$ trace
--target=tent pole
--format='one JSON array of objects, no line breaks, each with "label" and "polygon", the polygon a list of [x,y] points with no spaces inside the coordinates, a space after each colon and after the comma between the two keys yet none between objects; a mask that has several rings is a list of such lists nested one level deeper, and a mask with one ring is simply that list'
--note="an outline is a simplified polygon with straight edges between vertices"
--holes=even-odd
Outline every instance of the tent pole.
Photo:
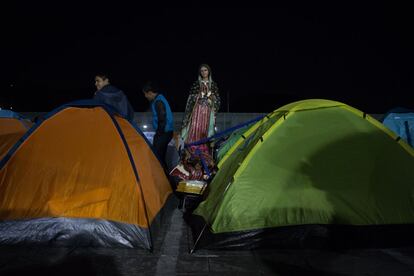
[{"label": "tent pole", "polygon": [[190,251],[190,254],[194,254],[192,253],[194,252],[197,245],[204,231],[207,226],[207,223],[205,223],[203,228],[199,235],[198,236],[195,242],[193,247]]}]

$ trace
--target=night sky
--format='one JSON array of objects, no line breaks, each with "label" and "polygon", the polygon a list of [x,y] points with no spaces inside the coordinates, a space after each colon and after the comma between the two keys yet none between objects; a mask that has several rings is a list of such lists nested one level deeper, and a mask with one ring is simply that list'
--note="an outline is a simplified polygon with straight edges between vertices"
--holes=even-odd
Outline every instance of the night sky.
[{"label": "night sky", "polygon": [[4,8],[1,20],[1,47],[2,63],[0,106],[5,109],[12,105],[15,111],[48,111],[70,101],[92,97],[95,90],[94,75],[101,71],[110,75],[111,83],[120,88],[126,93],[136,112],[148,111],[148,103],[141,93],[141,87],[148,79],[157,82],[171,103],[173,111],[183,112],[190,85],[196,79],[199,63],[207,63],[212,67],[213,78],[218,84],[223,104],[220,112],[269,112],[287,103],[308,98],[323,98],[341,101],[369,113],[383,113],[397,105],[414,109],[413,51],[414,45],[412,41],[414,20],[408,7],[386,4],[380,1],[365,4],[348,2],[316,4],[312,1],[294,2],[271,8],[215,8],[205,4],[179,7],[155,7],[100,3],[77,5],[57,1],[53,4],[41,4],[37,1],[30,1],[34,3]]}]

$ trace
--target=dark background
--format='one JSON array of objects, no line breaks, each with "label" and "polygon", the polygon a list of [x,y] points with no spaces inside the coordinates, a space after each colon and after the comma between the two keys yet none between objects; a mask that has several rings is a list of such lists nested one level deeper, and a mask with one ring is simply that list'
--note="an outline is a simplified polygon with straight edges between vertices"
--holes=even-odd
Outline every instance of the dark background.
[{"label": "dark background", "polygon": [[174,111],[184,111],[188,90],[197,75],[198,64],[207,63],[212,67],[213,78],[218,83],[223,104],[220,112],[269,112],[284,104],[307,98],[323,98],[341,101],[369,113],[383,113],[396,106],[414,108],[413,81],[413,17],[408,7],[379,1],[370,3],[304,1],[263,8],[241,7],[234,8],[212,7],[205,2],[181,7],[156,7],[100,3],[75,5],[68,2],[32,3],[18,3],[10,7],[3,7],[1,21],[1,68],[0,106],[18,111],[48,111],[66,102],[92,97],[95,90],[94,75],[98,72],[108,72],[112,83],[126,93],[136,111],[147,111],[148,104],[140,89],[146,80],[156,81],[166,94]]}]

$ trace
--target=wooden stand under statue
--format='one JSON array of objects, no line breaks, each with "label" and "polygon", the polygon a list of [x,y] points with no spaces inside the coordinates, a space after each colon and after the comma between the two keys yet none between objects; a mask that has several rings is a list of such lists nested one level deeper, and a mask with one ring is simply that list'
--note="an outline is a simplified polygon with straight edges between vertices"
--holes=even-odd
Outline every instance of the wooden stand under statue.
[{"label": "wooden stand under statue", "polygon": [[185,212],[190,212],[195,209],[202,200],[203,194],[207,187],[207,181],[191,180],[182,180],[177,184],[176,192],[180,200],[179,205],[179,209],[181,209]]}]

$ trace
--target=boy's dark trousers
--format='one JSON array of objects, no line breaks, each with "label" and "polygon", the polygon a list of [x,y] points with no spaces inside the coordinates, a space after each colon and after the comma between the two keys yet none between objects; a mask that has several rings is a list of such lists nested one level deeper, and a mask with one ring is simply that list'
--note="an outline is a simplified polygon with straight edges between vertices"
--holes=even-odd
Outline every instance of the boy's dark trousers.
[{"label": "boy's dark trousers", "polygon": [[165,159],[167,150],[168,144],[171,140],[173,136],[173,132],[171,131],[169,132],[157,133],[154,135],[153,144],[154,149],[162,165],[167,172],[167,167]]}]

